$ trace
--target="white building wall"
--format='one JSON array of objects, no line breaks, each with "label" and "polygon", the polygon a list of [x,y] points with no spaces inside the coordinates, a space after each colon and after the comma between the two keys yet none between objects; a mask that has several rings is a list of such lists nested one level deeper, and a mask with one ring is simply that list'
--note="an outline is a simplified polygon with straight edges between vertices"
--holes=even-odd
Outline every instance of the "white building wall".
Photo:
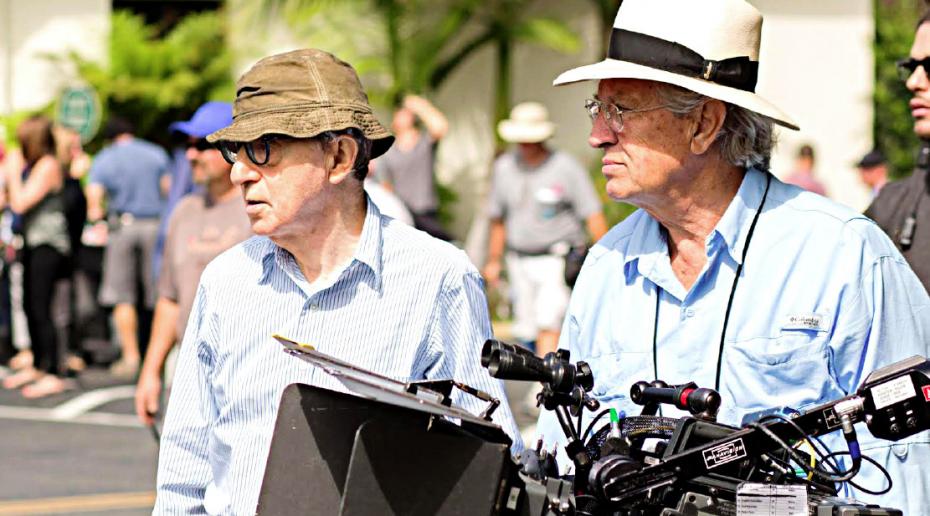
[{"label": "white building wall", "polygon": [[106,57],[109,28],[110,0],[0,0],[0,115],[16,111],[42,108],[56,98],[62,88],[75,78],[74,72],[43,57],[47,54],[62,55],[74,51],[86,58],[103,61]]},{"label": "white building wall", "polygon": [[872,146],[874,67],[872,48],[874,33],[872,2],[868,0],[752,0],[753,4],[764,13],[759,91],[794,117],[802,129],[798,132],[782,129],[772,168],[780,178],[790,173],[797,150],[804,142],[814,145],[817,158],[815,174],[825,185],[831,198],[862,211],[869,203],[869,191],[860,182],[854,165]]}]

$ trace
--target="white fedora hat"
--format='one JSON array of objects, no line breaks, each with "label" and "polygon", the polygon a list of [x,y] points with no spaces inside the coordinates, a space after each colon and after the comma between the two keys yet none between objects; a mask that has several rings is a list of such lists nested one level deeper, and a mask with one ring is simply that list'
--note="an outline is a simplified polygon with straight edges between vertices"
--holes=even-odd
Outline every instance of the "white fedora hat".
[{"label": "white fedora hat", "polygon": [[512,108],[509,119],[501,120],[498,125],[498,132],[503,140],[512,143],[536,143],[548,140],[555,131],[555,124],[549,121],[547,109],[541,104],[534,102],[527,102],[516,105]]},{"label": "white fedora hat", "polygon": [[554,86],[589,80],[624,78],[650,80],[679,86],[703,95],[742,107],[765,116],[786,127],[797,130],[798,126],[790,117],[773,104],[755,93],[759,64],[759,52],[762,17],[758,10],[742,0],[624,0],[619,8],[610,38],[606,59],[597,63],[572,69],[555,78]]}]

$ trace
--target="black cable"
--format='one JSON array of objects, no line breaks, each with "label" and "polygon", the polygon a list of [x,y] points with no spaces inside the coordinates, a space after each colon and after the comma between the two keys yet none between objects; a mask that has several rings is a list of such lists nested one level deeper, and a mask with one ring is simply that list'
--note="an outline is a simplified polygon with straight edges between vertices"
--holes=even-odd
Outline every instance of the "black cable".
[{"label": "black cable", "polygon": [[[834,452],[826,445],[820,437],[807,435],[801,427],[791,419],[781,415],[775,414],[762,417],[759,422],[771,419],[775,419],[783,421],[791,426],[810,443],[812,438],[811,447],[819,458],[820,462],[830,467],[835,474],[839,475],[841,471],[840,465],[835,461],[834,457],[842,455],[851,455],[849,451]],[[889,492],[892,486],[892,481],[889,472],[877,462],[866,455],[861,455],[865,460],[876,466],[883,475],[888,480],[889,486],[881,491],[876,492],[863,487],[851,479],[844,481],[854,488],[868,494],[879,495]],[[828,453],[822,452],[814,443],[815,442]]]},{"label": "black cable", "polygon": [[730,314],[737,287],[747,256],[749,247],[756,225],[763,210],[766,201],[770,186],[772,177],[770,173],[766,173],[766,186],[758,208],[753,218],[747,234],[743,249],[741,261],[737,267],[735,276],[729,296],[722,329],[721,334],[716,367],[715,384],[714,390],[720,392],[720,380],[722,365],[722,359]]},{"label": "black cable", "polygon": [[584,415],[584,406],[583,404],[579,410],[578,408],[578,425],[575,430],[575,436],[576,434],[583,444],[584,442],[584,437],[581,436],[581,419]]},{"label": "black cable", "polygon": [[582,436],[581,440],[584,442],[588,437],[597,421],[610,412],[610,408],[603,410],[596,415],[589,424],[586,429]]},{"label": "black cable", "polygon": [[811,447],[822,462],[831,467],[835,474],[841,474],[840,466],[835,461],[831,463],[829,455],[832,451],[818,436],[809,436],[795,421],[780,414],[770,414],[759,419],[760,423],[771,420],[776,420],[784,422],[796,430],[801,439],[808,440],[810,443],[811,438],[827,452],[825,453],[819,449],[811,442]]},{"label": "black cable", "polygon": [[[861,458],[874,465],[883,475],[887,481],[887,487],[879,491],[875,491],[865,488],[851,480],[847,481],[847,483],[856,489],[870,495],[880,495],[888,493],[891,489],[893,485],[893,481],[888,471],[875,460],[863,454]],[[842,451],[838,452],[830,452],[827,457],[846,455],[850,455],[850,452],[846,451]]]},{"label": "black cable", "polygon": [[[818,436],[809,436],[805,432],[796,422],[791,419],[779,414],[772,414],[760,418],[759,422],[764,422],[770,420],[778,420],[784,422],[794,428],[803,439],[810,441],[811,439],[828,453],[823,452],[811,442],[811,447],[820,459],[820,462],[830,467],[837,476],[841,473],[840,465],[835,461],[834,456],[850,455],[849,451],[833,452]],[[875,495],[880,495],[889,492],[893,483],[890,474],[886,469],[873,459],[865,455],[860,456],[876,467],[888,481],[888,487],[880,491],[873,491],[864,487],[852,480],[846,480],[846,483],[856,489],[868,494]]]},{"label": "black cable", "polygon": [[859,472],[857,466],[847,471],[842,475],[838,477],[832,474],[825,473],[818,468],[812,468],[806,464],[802,457],[786,442],[764,425],[757,422],[747,426],[758,430],[781,447],[804,471],[828,482],[841,482],[846,481]]},{"label": "black cable", "polygon": [[574,439],[578,438],[575,432],[574,428],[570,423],[570,418],[567,423],[566,418],[563,414],[564,407],[558,406],[554,411],[560,424],[562,427],[563,431],[569,438]]}]

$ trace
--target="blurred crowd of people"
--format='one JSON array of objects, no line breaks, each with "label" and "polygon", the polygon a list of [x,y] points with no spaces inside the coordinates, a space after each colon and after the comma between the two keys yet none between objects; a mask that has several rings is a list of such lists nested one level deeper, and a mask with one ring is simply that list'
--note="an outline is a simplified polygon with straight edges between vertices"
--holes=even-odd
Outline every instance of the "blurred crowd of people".
[{"label": "blurred crowd of people", "polygon": [[[5,365],[3,388],[20,390],[25,398],[43,397],[75,388],[74,377],[88,366],[107,366],[115,379],[138,380],[137,413],[148,424],[160,407],[165,362],[174,344],[182,339],[201,271],[212,258],[251,235],[242,196],[229,179],[231,166],[205,137],[232,123],[231,104],[208,101],[189,120],[176,122],[167,128],[176,143],[170,152],[135,135],[131,122],[113,115],[104,129],[105,147],[92,159],[82,148],[80,134],[39,114],[22,122],[16,134],[18,146],[2,152],[3,214],[0,223],[4,262],[0,279],[0,357]],[[497,129],[501,139],[514,146],[494,159],[486,216],[490,222],[487,259],[480,269],[490,289],[500,289],[513,306],[512,337],[543,354],[555,350],[573,282],[589,245],[602,237],[609,227],[587,170],[574,158],[548,144],[556,128],[543,104],[528,102],[517,105]],[[364,189],[384,213],[448,242],[454,239],[440,220],[434,157],[439,143],[448,132],[449,124],[442,112],[422,96],[408,95],[399,102],[391,123],[396,142],[384,156],[370,162]],[[815,175],[815,151],[810,143],[799,147],[795,168],[784,180],[824,196],[829,193]],[[856,165],[873,199],[888,180],[887,161],[877,148],[864,156]]]}]

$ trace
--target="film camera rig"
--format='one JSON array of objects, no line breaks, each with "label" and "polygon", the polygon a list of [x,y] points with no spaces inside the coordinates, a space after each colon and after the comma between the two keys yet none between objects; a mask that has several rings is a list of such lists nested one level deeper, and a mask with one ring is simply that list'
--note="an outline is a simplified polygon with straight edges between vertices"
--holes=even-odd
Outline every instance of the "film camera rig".
[{"label": "film camera rig", "polygon": [[[610,410],[602,410],[582,432],[582,412],[599,410],[599,402],[588,395],[595,380],[587,363],[571,364],[569,351],[559,350],[540,359],[525,348],[489,339],[482,349],[482,364],[495,379],[537,381],[543,386],[536,399],[543,408],[554,412],[567,439],[565,450],[574,465],[574,475],[560,477],[554,457],[539,445],[520,457],[525,507],[520,513],[532,515],[737,515],[740,486],[747,483],[774,486],[804,486],[810,515],[901,515],[901,510],[859,505],[835,498],[837,482],[851,482],[864,461],[872,461],[861,454],[854,424],[863,421],[874,438],[896,441],[930,428],[930,361],[918,355],[872,372],[855,394],[823,404],[793,417],[769,415],[740,429],[715,422],[721,399],[717,392],[690,384],[670,386],[660,381],[635,383],[631,389],[631,400],[645,408],[639,416],[621,417],[611,412],[611,422],[592,433],[595,424]],[[848,446],[847,451],[823,453],[810,441],[840,430]],[[690,412],[691,416],[678,419],[655,416],[662,403]],[[834,458],[848,454],[852,465],[843,471]],[[813,454],[807,454],[793,445],[806,442]],[[891,489],[891,479],[886,475],[889,485],[878,495]]]}]

